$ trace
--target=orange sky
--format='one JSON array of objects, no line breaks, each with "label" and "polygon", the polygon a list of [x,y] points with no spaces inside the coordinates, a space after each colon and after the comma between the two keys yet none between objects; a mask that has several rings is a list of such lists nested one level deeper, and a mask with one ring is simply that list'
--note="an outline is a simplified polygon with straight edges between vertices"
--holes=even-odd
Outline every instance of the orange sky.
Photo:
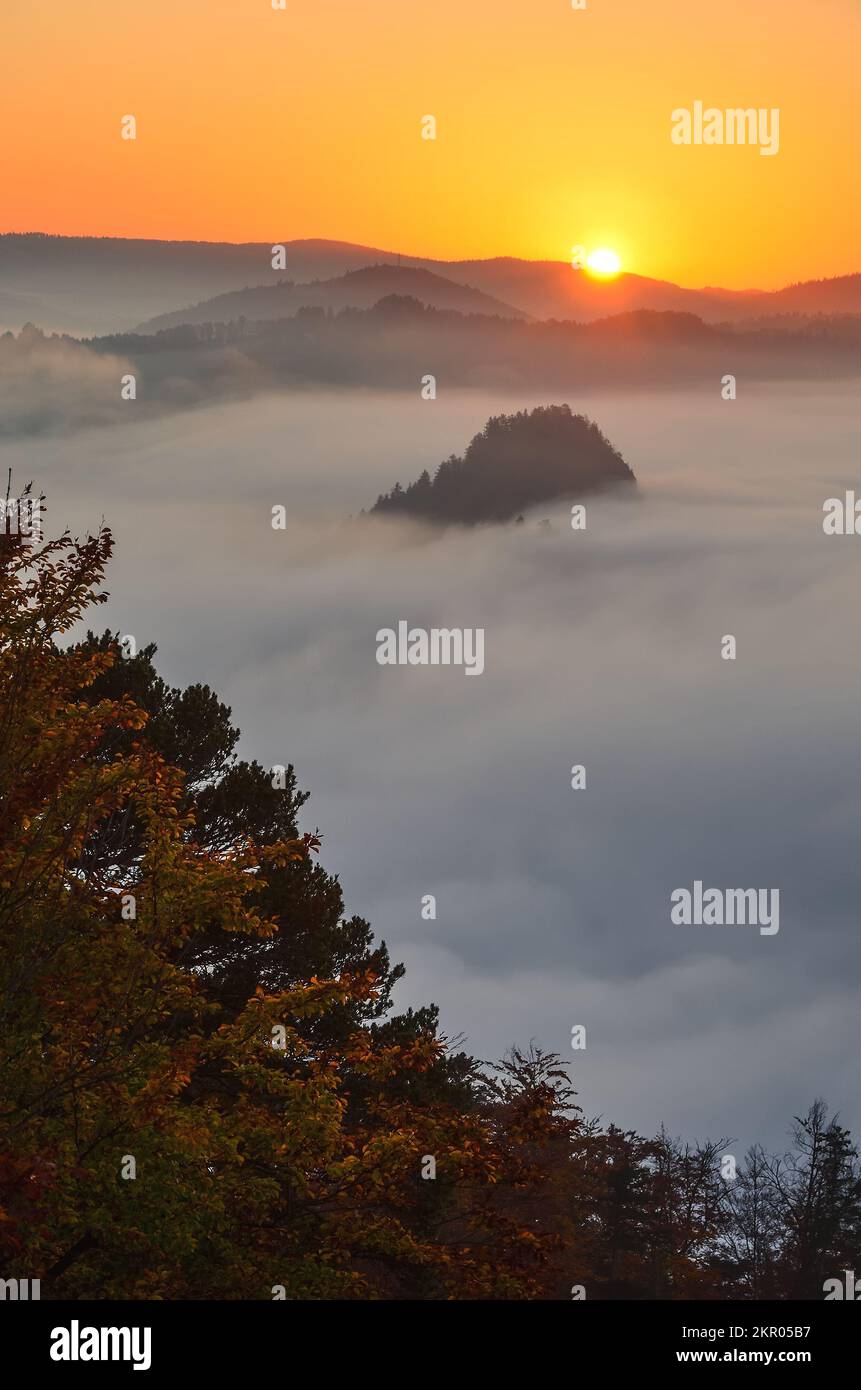
[{"label": "orange sky", "polygon": [[[3,230],[240,241],[322,236],[444,258],[501,254],[567,259],[573,244],[613,246],[628,269],[689,284],[772,287],[789,281],[861,270],[859,167],[861,8],[860,0],[589,0],[585,12],[559,0],[288,0],[286,11],[272,11],[271,0],[28,0],[0,16]],[[770,159],[754,148],[674,146],[669,113],[696,100],[715,107],[780,107],[780,152]],[[120,117],[132,113],[139,123],[136,142],[120,140]],[[430,113],[438,119],[437,141],[420,139],[420,119]]]}]

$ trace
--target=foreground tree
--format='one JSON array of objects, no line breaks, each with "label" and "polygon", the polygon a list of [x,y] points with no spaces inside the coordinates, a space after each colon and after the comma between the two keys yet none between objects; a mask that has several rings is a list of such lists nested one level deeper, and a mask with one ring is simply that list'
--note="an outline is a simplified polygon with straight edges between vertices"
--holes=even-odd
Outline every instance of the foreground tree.
[{"label": "foreground tree", "polygon": [[722,1145],[651,1139],[582,1119],[566,1070],[552,1054],[514,1049],[498,1067],[485,1070],[440,1038],[434,1006],[392,1015],[391,991],[401,973],[363,919],[345,916],[340,884],[317,863],[318,835],[298,833],[304,798],[288,765],[281,774],[238,759],[230,712],[208,688],[170,689],[155,672],[152,647],[129,660],[110,633],[68,644],[92,605],[99,603],[112,539],[105,531],[79,544],[66,536],[35,549],[0,535],[0,1278],[41,1279],[43,1297],[273,1298],[821,1298],[824,1280],[861,1267],[861,1169],[850,1135],[819,1101],[796,1123],[791,1150],[778,1158],[754,1148],[732,1183],[721,1172]]},{"label": "foreground tree", "polygon": [[[295,866],[302,866],[309,913],[316,837],[291,834],[297,798],[266,808],[260,783],[242,811],[230,799],[247,768],[212,783],[212,771],[229,750],[229,734],[183,751],[181,720],[168,718],[160,739],[173,738],[175,760],[199,758],[191,785],[147,738],[148,712],[122,687],[109,691],[118,653],[109,643],[59,644],[96,601],[112,540],[105,531],[79,544],[64,536],[33,551],[6,536],[0,554],[0,1243],[3,1277],[41,1278],[44,1296],[113,1297],[423,1297],[527,1296],[544,1257],[540,1242],[473,1198],[510,1179],[511,1162],[485,1116],[462,1108],[426,1082],[446,1060],[428,1014],[370,1025],[385,1004],[387,962],[357,932],[327,946],[323,929],[308,950],[382,968],[341,969],[336,979],[302,974],[295,953],[282,960],[271,946],[290,926],[265,910]],[[267,818],[260,844],[248,833],[250,820]],[[429,1158],[438,1166],[434,1182],[421,1177]],[[213,710],[214,697],[186,703]]]},{"label": "foreground tree", "polygon": [[849,1133],[828,1111],[823,1100],[816,1100],[805,1115],[795,1118],[792,1133],[793,1147],[784,1155],[765,1158],[758,1152],[755,1162],[764,1169],[769,1209],[777,1235],[774,1259],[778,1295],[792,1299],[821,1298],[825,1279],[841,1275],[845,1269],[861,1268],[861,1169],[856,1148]]}]

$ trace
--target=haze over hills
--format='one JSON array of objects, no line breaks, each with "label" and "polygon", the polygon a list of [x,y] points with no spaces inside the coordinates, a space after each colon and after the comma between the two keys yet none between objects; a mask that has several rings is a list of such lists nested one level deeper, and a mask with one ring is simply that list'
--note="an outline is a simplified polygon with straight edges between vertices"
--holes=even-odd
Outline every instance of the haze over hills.
[{"label": "haze over hills", "polygon": [[349,271],[336,278],[305,283],[282,280],[272,286],[263,285],[232,292],[206,300],[192,307],[157,316],[142,323],[136,331],[150,333],[185,324],[234,322],[242,318],[254,321],[266,321],[289,317],[301,308],[322,308],[337,311],[347,308],[367,309],[390,294],[410,296],[431,308],[520,319],[528,317],[524,312],[467,285],[456,283],[433,272],[419,268],[382,264]]},{"label": "haze over hills", "polygon": [[800,282],[771,293],[760,301],[760,311],[771,314],[798,313],[814,315],[819,314],[861,314],[861,273],[845,276]]},{"label": "haze over hills", "polygon": [[[707,324],[693,314],[639,310],[588,323],[522,320],[428,308],[413,297],[389,295],[369,309],[302,308],[292,317],[270,320],[178,325],[152,334],[115,334],[84,341],[43,333],[32,326],[21,333],[0,335],[0,436],[52,432],[125,418],[139,420],[167,411],[249,397],[262,392],[300,392],[308,388],[361,388],[418,395],[426,374],[434,375],[440,393],[461,389],[514,393],[582,393],[590,388],[719,391],[725,372],[735,373],[747,393],[756,382],[854,379],[861,377],[861,316],[806,317],[786,315],[757,324]],[[135,376],[135,403],[122,399],[120,383],[127,374]]]},{"label": "haze over hills", "polygon": [[[206,299],[250,288],[275,289],[285,277],[296,285],[337,279],[354,271],[385,266],[424,271],[491,297],[512,314],[586,322],[635,309],[671,310],[694,313],[707,322],[732,322],[779,313],[861,313],[861,274],[803,282],[775,291],[732,291],[714,287],[691,289],[627,272],[611,280],[596,279],[562,261],[528,261],[510,257],[475,260],[443,261],[331,240],[305,239],[246,244],[65,237],[11,233],[0,236],[0,329],[18,330],[29,319],[44,329],[86,336],[124,331],[161,315],[188,322],[188,305],[196,311]],[[272,270],[272,244],[283,244],[287,250],[285,271]],[[311,288],[305,291],[305,303],[315,303]]]}]

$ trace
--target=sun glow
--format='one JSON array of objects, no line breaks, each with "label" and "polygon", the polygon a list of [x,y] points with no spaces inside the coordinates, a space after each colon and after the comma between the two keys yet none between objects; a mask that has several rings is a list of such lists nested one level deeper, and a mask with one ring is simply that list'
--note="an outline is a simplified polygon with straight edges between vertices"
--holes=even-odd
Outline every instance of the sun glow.
[{"label": "sun glow", "polygon": [[618,275],[621,269],[621,260],[617,253],[607,248],[595,249],[587,258],[586,263],[587,268],[593,275],[607,277]]}]

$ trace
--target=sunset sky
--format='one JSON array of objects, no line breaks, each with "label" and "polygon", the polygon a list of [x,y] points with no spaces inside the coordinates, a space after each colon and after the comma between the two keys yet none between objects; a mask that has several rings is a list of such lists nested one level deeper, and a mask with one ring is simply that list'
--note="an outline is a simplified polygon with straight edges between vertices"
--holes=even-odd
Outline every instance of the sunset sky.
[{"label": "sunset sky", "polygon": [[[592,0],[582,12],[563,0],[440,0],[426,5],[393,0],[287,0],[286,11],[272,11],[271,0],[32,0],[4,7],[0,28],[5,73],[0,98],[3,144],[3,231],[263,242],[322,236],[442,259],[507,255],[565,260],[573,244],[616,249],[625,269],[690,285],[763,286],[861,270],[861,209],[856,142],[860,119],[861,3],[857,0]],[[700,100],[710,107],[780,107],[780,153],[768,159],[755,148],[675,146],[670,140],[671,112]],[[139,138],[121,141],[120,120],[134,113]],[[437,119],[437,141],[420,139],[421,117]]]}]

